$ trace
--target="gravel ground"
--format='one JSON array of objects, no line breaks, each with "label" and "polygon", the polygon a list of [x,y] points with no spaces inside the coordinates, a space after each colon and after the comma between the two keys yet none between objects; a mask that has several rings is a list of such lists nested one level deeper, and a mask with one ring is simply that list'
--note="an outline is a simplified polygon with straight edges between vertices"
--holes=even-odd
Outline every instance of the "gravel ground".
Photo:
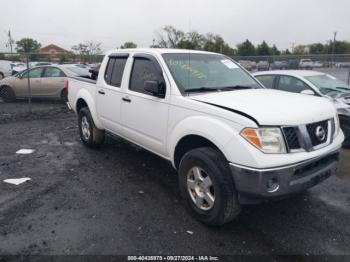
[{"label": "gravel ground", "polygon": [[[213,255],[286,254],[345,254],[350,255],[350,160],[350,151],[342,151],[343,162],[339,175],[332,177],[305,194],[286,200],[244,207],[240,216],[232,222],[220,228],[210,228],[198,222],[188,215],[182,207],[177,185],[176,173],[168,162],[144,150],[118,139],[108,138],[106,144],[98,150],[87,149],[80,143],[77,131],[76,116],[59,103],[40,103],[33,105],[33,114],[29,115],[18,109],[24,102],[9,104],[0,103],[0,134],[1,139],[0,158],[0,254],[40,255],[85,254],[93,255],[140,254],[156,255],[163,254],[209,254]],[[32,180],[18,186],[2,183],[3,179],[28,177]],[[14,152],[22,148],[36,149],[34,153],[29,155],[19,155]],[[15,109],[21,113],[13,113]]]}]

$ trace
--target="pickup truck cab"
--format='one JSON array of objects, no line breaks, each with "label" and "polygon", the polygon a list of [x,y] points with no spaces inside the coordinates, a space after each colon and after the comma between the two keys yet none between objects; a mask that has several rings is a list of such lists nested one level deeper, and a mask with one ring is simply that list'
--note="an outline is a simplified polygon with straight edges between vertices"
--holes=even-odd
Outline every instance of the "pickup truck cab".
[{"label": "pickup truck cab", "polygon": [[327,178],[336,172],[339,161],[339,153],[344,137],[340,129],[335,107],[327,99],[320,97],[303,96],[275,90],[266,89],[236,62],[221,54],[198,51],[166,49],[124,49],[110,51],[103,60],[97,81],[79,78],[70,78],[68,90],[69,105],[78,115],[79,132],[82,141],[86,146],[93,147],[101,145],[107,132],[117,135],[154,153],[169,161],[178,172],[179,186],[185,205],[191,214],[204,223],[211,225],[221,225],[235,218],[239,213],[242,204],[255,203],[268,199],[278,198],[304,191]]}]

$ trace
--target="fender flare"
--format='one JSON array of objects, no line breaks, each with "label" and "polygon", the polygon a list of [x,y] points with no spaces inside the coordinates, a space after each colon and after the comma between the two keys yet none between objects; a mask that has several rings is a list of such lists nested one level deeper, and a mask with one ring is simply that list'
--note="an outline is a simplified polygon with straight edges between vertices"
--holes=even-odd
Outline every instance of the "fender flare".
[{"label": "fender flare", "polygon": [[179,122],[173,129],[169,136],[167,149],[169,153],[171,162],[174,168],[175,166],[175,159],[174,161],[176,147],[181,140],[183,138],[190,135],[195,135],[200,136],[208,140],[218,148],[228,160],[229,158],[229,154],[225,147],[233,137],[237,131],[235,131],[233,127],[223,122],[216,119],[205,116],[192,116],[194,117],[189,117]]},{"label": "fender flare", "polygon": [[90,93],[86,90],[84,89],[80,89],[77,95],[77,98],[74,105],[74,110],[77,111],[76,109],[77,103],[80,100],[78,99],[83,99],[86,103],[88,107],[94,122],[95,126],[99,129],[104,129],[103,126],[100,121],[97,114],[96,105],[93,98]]}]

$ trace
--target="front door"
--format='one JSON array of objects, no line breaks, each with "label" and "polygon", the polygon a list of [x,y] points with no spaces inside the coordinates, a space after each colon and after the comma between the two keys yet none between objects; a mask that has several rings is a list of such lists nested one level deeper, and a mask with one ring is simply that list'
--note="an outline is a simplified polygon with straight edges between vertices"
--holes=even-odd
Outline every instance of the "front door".
[{"label": "front door", "polygon": [[[159,152],[165,154],[166,150],[166,139],[168,119],[169,103],[169,92],[166,92],[165,81],[160,65],[155,58],[149,55],[134,55],[132,68],[130,77],[129,86],[122,98],[122,121],[127,138],[152,151]],[[149,93],[144,89],[145,81],[156,81],[164,86],[164,97],[158,97]]]},{"label": "front door", "polygon": [[[30,90],[31,96],[40,96],[41,88],[41,79],[43,72],[43,68],[40,67],[38,68],[29,69],[30,86]],[[14,87],[17,97],[27,97],[29,96],[28,83],[28,70],[22,74],[20,78],[16,79],[15,87]]]}]

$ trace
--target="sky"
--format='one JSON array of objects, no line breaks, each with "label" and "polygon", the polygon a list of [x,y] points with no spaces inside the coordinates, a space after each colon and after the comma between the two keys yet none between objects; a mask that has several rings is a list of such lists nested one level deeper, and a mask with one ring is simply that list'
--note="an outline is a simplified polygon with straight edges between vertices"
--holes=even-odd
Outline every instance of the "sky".
[{"label": "sky", "polygon": [[270,45],[274,44],[281,49],[291,48],[293,45],[320,42],[325,43],[333,37],[333,32],[337,30],[337,39],[350,41],[350,0],[344,0],[178,0],[44,0],[4,0],[1,5],[0,14],[0,51],[10,51],[5,46],[8,30],[11,30],[12,37],[16,40],[26,37],[34,38],[44,46],[51,43],[56,44],[69,50],[74,45],[88,41],[102,42],[102,50],[114,49],[127,41],[133,41],[140,47],[149,47],[164,25],[171,25],[178,29],[185,31],[195,30],[204,34],[209,32],[221,35],[229,45],[234,47],[246,39],[250,40],[255,44],[261,43],[264,39]]}]

